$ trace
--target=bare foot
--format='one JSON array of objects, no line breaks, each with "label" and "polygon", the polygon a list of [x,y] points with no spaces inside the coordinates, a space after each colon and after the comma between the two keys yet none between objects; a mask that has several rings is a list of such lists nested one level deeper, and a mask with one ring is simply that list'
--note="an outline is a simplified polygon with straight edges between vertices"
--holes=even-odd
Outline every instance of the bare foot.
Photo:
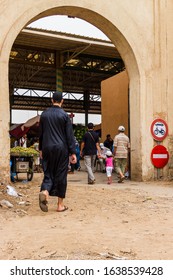
[{"label": "bare foot", "polygon": [[69,209],[68,208],[68,207],[64,205],[65,206],[59,207],[58,206],[57,212],[63,212]]}]

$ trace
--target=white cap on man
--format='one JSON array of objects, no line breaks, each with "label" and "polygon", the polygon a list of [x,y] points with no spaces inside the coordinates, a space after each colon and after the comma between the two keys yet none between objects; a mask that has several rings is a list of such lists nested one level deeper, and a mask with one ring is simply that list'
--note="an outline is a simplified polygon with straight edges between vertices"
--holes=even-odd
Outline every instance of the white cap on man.
[{"label": "white cap on man", "polygon": [[118,131],[123,132],[125,131],[124,125],[123,127],[122,125],[118,127]]},{"label": "white cap on man", "polygon": [[103,149],[104,148],[104,144],[102,143],[100,143],[100,148]]}]

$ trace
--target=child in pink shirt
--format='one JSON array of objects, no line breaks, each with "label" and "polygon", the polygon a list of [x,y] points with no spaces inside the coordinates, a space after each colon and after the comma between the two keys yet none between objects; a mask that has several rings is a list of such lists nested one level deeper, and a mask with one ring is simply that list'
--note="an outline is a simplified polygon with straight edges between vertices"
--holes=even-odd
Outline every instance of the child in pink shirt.
[{"label": "child in pink shirt", "polygon": [[108,182],[106,183],[111,184],[112,182],[112,178],[113,162],[113,156],[111,151],[107,151],[106,154],[105,164],[106,166],[106,171]]}]

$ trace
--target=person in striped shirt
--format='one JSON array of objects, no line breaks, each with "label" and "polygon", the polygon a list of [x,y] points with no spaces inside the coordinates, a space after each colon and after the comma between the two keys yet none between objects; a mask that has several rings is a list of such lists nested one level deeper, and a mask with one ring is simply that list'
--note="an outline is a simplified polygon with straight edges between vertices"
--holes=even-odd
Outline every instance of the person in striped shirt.
[{"label": "person in striped shirt", "polygon": [[128,136],[124,134],[125,129],[122,125],[118,127],[118,131],[119,133],[115,136],[114,141],[114,145],[113,143],[114,149],[113,154],[114,154],[116,165],[116,171],[119,175],[120,177],[118,181],[118,183],[122,183],[124,181],[125,177],[125,170],[127,165],[128,159],[128,154],[130,150],[130,141]]}]

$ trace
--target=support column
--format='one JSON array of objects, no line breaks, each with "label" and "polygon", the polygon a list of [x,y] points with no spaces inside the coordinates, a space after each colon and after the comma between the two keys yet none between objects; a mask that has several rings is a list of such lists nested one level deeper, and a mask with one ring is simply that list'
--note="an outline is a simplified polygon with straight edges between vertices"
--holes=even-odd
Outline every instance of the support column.
[{"label": "support column", "polygon": [[62,92],[62,75],[63,77],[62,70],[59,68],[57,68],[56,71],[56,91],[61,92]]},{"label": "support column", "polygon": [[56,90],[60,92],[64,91],[63,90],[62,86],[63,74],[61,66],[61,62],[62,58],[59,52],[56,52]]},{"label": "support column", "polygon": [[85,117],[85,126],[89,125],[88,124],[88,118],[89,104],[89,99],[90,95],[87,89],[85,92],[84,90],[84,103]]}]

